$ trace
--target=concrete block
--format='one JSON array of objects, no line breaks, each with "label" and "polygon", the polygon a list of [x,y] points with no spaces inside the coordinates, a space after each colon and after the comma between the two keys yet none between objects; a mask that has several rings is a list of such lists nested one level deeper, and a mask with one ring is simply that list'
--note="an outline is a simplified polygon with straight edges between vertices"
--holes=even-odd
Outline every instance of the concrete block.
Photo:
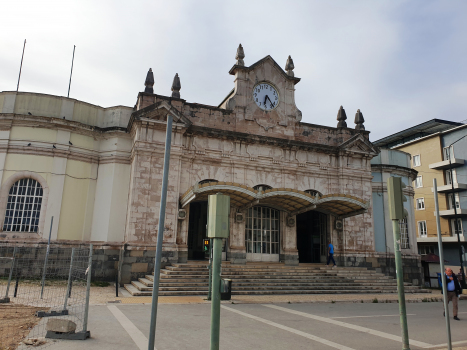
[{"label": "concrete block", "polygon": [[147,272],[148,270],[148,263],[133,263],[131,266],[131,272]]},{"label": "concrete block", "polygon": [[74,333],[76,329],[76,323],[73,322],[69,320],[53,318],[48,320],[46,326],[46,330],[49,331],[63,333]]}]

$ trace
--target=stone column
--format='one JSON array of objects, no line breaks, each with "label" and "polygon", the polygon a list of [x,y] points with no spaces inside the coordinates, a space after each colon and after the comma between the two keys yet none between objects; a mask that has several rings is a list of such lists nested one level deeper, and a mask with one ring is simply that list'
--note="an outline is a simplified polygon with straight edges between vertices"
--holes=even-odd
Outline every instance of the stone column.
[{"label": "stone column", "polygon": [[245,264],[246,262],[245,232],[246,219],[246,215],[245,211],[237,214],[236,208],[231,208],[230,217],[229,253],[228,256],[232,264]]},{"label": "stone column", "polygon": [[280,261],[282,261],[287,265],[298,265],[299,261],[298,260],[297,237],[296,216],[288,216],[286,212],[281,212],[281,243]]},{"label": "stone column", "polygon": [[178,220],[177,235],[176,242],[178,250],[178,263],[186,263],[188,258],[188,247],[187,243],[188,237],[189,222],[190,208],[190,204],[185,206],[186,214],[185,219],[181,220]]}]

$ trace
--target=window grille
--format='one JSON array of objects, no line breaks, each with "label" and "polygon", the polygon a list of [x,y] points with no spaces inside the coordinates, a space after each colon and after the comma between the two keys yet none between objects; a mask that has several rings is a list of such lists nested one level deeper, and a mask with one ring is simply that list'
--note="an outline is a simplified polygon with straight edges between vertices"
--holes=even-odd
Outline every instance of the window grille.
[{"label": "window grille", "polygon": [[42,201],[43,191],[42,187],[36,180],[29,178],[26,178],[16,181],[10,189],[8,199],[4,222],[3,231],[12,232],[37,232]]},{"label": "window grille", "polygon": [[271,208],[255,206],[256,207],[249,208],[247,215],[245,236],[246,250],[247,253],[279,254],[280,230],[279,219],[280,215],[279,211]]},{"label": "window grille", "polygon": [[409,249],[410,247],[409,241],[408,226],[407,218],[403,218],[405,219],[400,220],[399,224],[400,224],[401,244],[401,249]]}]

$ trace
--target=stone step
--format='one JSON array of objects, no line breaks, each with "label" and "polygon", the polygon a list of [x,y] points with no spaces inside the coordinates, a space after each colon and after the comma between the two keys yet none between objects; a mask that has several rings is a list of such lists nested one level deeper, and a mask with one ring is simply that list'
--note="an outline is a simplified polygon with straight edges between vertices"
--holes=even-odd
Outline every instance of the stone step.
[{"label": "stone step", "polygon": [[151,296],[152,294],[152,288],[148,291],[142,291],[136,288],[134,285],[130,284],[125,284],[124,287],[132,296]]},{"label": "stone step", "polygon": [[141,291],[149,291],[153,289],[153,286],[150,286],[150,287],[138,281],[132,281],[131,284],[136,288]]},{"label": "stone step", "polygon": [[[327,293],[331,294],[352,293],[397,293],[397,284],[395,279],[391,277],[366,268],[328,267],[318,264],[293,266],[293,267],[277,264],[249,263],[245,265],[234,265],[222,263],[222,278],[232,279],[232,294],[237,295],[250,294],[254,295],[267,294],[320,294]],[[206,261],[201,263],[173,264],[160,271],[159,295],[208,295],[209,272]],[[154,278],[151,274],[124,286],[132,295],[151,295]],[[406,293],[422,292],[420,288],[405,282],[405,289]]]}]

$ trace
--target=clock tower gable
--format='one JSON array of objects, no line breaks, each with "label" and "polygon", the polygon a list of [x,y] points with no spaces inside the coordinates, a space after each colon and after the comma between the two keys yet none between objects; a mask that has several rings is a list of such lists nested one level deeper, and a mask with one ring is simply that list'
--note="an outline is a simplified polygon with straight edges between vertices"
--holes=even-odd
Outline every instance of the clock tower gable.
[{"label": "clock tower gable", "polygon": [[270,55],[267,56],[248,67],[244,66],[243,59],[237,60],[237,64],[233,66],[229,73],[235,76],[235,87],[219,107],[234,111],[237,117],[237,122],[240,123],[243,121],[247,124],[255,124],[267,131],[285,127],[292,126],[301,120],[301,113],[295,104],[295,86],[301,79],[294,77],[293,68],[294,70],[293,62],[290,56],[287,60],[286,67],[287,72],[282,69]]}]

